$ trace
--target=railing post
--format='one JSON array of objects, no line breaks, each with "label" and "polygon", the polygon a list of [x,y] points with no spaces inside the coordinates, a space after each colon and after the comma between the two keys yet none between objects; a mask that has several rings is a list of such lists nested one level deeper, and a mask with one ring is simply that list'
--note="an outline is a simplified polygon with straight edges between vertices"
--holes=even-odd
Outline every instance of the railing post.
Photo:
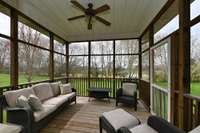
[{"label": "railing post", "polygon": [[[3,123],[3,106],[2,108],[3,104],[2,106],[3,103],[0,103],[0,123]],[[3,94],[3,88],[1,88],[0,91],[0,96],[4,95]]]},{"label": "railing post", "polygon": [[18,81],[18,15],[16,11],[12,9],[11,10],[11,47],[10,45],[11,53],[10,52],[11,60],[10,69],[11,71],[10,76],[12,89],[17,89]]},{"label": "railing post", "polygon": [[49,77],[51,82],[55,81],[54,80],[54,37],[53,33],[50,33],[50,50],[49,65]]}]

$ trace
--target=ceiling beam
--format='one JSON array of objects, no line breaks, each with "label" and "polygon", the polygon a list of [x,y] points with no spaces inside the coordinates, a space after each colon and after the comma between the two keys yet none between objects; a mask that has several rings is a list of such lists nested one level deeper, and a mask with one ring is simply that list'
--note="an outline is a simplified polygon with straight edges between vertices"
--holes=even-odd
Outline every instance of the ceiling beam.
[{"label": "ceiling beam", "polygon": [[140,36],[141,39],[143,35],[147,32],[151,25],[153,25],[157,22],[155,21],[158,21],[160,18],[165,12],[173,3],[175,0],[168,0],[167,2],[159,12],[153,19],[151,22],[145,29]]}]

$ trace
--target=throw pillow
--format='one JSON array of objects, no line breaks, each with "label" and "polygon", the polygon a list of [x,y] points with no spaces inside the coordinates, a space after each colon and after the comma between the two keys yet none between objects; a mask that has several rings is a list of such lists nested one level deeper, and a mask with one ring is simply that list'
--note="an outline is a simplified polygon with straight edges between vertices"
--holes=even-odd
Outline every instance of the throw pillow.
[{"label": "throw pillow", "polygon": [[42,104],[40,100],[37,96],[31,94],[28,99],[28,101],[31,107],[34,111],[38,111],[43,110],[43,108]]},{"label": "throw pillow", "polygon": [[31,108],[29,104],[28,99],[24,96],[22,95],[18,97],[16,101],[16,106],[22,108],[26,108],[31,109]]},{"label": "throw pillow", "polygon": [[69,83],[67,84],[60,84],[60,90],[62,95],[71,93],[72,91],[71,84]]},{"label": "throw pillow", "polygon": [[60,93],[60,86],[61,82],[52,82],[54,83],[50,83],[50,85],[53,91],[54,96],[58,96]]}]

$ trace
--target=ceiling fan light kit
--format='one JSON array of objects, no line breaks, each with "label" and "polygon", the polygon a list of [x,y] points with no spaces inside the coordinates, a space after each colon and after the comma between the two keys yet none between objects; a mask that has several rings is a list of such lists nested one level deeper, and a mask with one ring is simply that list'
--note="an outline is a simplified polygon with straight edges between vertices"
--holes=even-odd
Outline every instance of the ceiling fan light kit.
[{"label": "ceiling fan light kit", "polygon": [[88,30],[91,30],[92,28],[92,19],[94,18],[98,21],[102,23],[107,26],[110,26],[111,24],[110,22],[99,16],[97,16],[97,14],[110,10],[110,7],[106,4],[96,9],[93,9],[93,5],[92,3],[88,3],[88,8],[86,8],[78,2],[75,0],[71,0],[71,3],[75,6],[79,8],[80,10],[84,12],[84,14],[82,15],[77,16],[69,18],[68,17],[68,21],[71,21],[87,17],[88,19]]}]

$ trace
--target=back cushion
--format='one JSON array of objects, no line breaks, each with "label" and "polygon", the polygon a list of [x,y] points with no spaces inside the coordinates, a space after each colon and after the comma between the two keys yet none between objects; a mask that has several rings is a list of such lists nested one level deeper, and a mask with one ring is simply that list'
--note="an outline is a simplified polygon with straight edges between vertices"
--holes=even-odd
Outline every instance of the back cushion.
[{"label": "back cushion", "polygon": [[28,98],[30,94],[36,95],[35,94],[32,88],[25,88],[23,89],[11,91],[8,91],[4,93],[5,97],[7,102],[10,107],[16,107],[16,102],[18,97],[22,95],[26,97],[27,98]]},{"label": "back cushion", "polygon": [[137,84],[135,83],[123,83],[122,87],[123,91],[123,95],[129,96],[133,96],[134,94],[135,91],[136,93],[137,89]]},{"label": "back cushion", "polygon": [[72,88],[70,83],[66,83],[68,84],[61,84],[60,87],[61,95],[68,94],[72,92]]},{"label": "back cushion", "polygon": [[34,91],[37,97],[42,101],[46,100],[54,96],[53,93],[52,89],[50,85],[50,83],[42,83],[32,86],[32,88]]},{"label": "back cushion", "polygon": [[51,89],[52,87],[53,95],[56,96],[60,95],[60,86],[58,86],[62,83],[58,82],[53,82],[55,83],[50,83]]},{"label": "back cushion", "polygon": [[148,125],[152,128],[156,130],[157,132],[162,133],[185,133],[185,132],[171,124],[165,120],[159,117],[155,116],[150,116],[147,121]]}]

